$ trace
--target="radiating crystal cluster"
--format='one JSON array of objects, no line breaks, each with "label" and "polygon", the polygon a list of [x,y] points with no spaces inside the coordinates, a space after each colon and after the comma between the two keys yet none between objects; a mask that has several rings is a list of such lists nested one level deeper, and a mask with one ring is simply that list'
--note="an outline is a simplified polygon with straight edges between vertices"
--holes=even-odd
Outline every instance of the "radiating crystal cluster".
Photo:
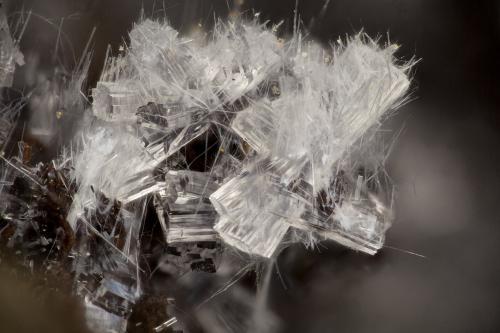
[{"label": "radiating crystal cluster", "polygon": [[[130,34],[131,44],[121,56],[108,59],[102,80],[94,91],[94,114],[105,121],[139,126],[142,137],[164,145],[164,179],[159,180],[163,188],[156,194],[158,211],[167,242],[216,241],[216,232],[223,241],[249,254],[271,257],[286,237],[290,228],[303,231],[309,244],[318,239],[327,238],[372,255],[383,245],[384,234],[390,223],[390,187],[384,178],[382,161],[359,153],[376,142],[377,130],[384,115],[402,102],[409,87],[408,64],[398,65],[393,55],[396,48],[393,44],[383,49],[362,33],[327,49],[311,41],[304,41],[300,32],[287,42],[276,37],[277,26],[270,29],[256,23],[217,23],[212,37],[205,41],[184,39],[168,24],[147,20],[135,26]],[[208,145],[215,146],[215,157],[207,162]],[[205,159],[204,164],[193,169],[197,159]],[[228,160],[234,160],[229,169],[221,172]]]},{"label": "radiating crystal cluster", "polygon": [[[26,220],[38,221],[40,216],[55,214],[61,231],[51,231],[31,245],[65,249],[75,280],[75,293],[84,299],[88,323],[99,331],[125,332],[134,307],[144,294],[148,258],[159,257],[157,268],[170,276],[179,277],[190,271],[216,272],[222,253],[231,247],[246,253],[248,258],[273,258],[287,244],[302,241],[308,246],[327,238],[360,252],[374,254],[381,248],[392,217],[392,187],[383,165],[387,149],[380,137],[379,129],[385,116],[403,102],[410,83],[408,76],[412,63],[399,63],[394,56],[395,45],[382,47],[362,33],[326,48],[304,37],[299,30],[287,41],[277,37],[279,25],[270,27],[256,22],[217,22],[212,34],[203,39],[183,37],[166,22],[143,20],[130,31],[130,43],[116,58],[108,54],[101,78],[93,90],[92,115],[82,120],[74,142],[63,150],[58,159],[48,164],[32,165],[22,157],[3,161],[8,168],[2,179],[2,222],[12,246],[27,234]],[[153,219],[158,222],[162,237],[160,249],[149,249],[144,234]],[[76,101],[82,81],[79,75],[76,84],[64,86],[58,96],[71,96]],[[81,102],[64,107],[84,114]],[[165,318],[162,329],[178,323],[176,318]],[[150,207],[157,216],[146,219]]]},{"label": "radiating crystal cluster", "polygon": [[[167,24],[146,20],[134,28],[130,35],[131,43],[124,55],[109,60],[103,78],[94,91],[94,113],[99,118],[114,122],[137,123],[147,132],[161,132],[166,153],[165,189],[160,191],[161,210],[167,241],[191,241],[212,238],[215,230],[223,241],[245,252],[270,258],[285,238],[290,228],[299,229],[307,235],[308,244],[318,239],[327,238],[372,255],[383,245],[384,234],[390,223],[390,209],[391,189],[384,177],[382,160],[364,154],[377,138],[377,128],[386,113],[402,102],[409,87],[408,64],[398,65],[393,55],[397,47],[393,45],[382,48],[364,34],[359,34],[326,50],[313,41],[304,41],[299,32],[289,41],[280,40],[275,34],[276,26],[270,30],[256,23],[219,23],[209,41],[187,40]],[[190,169],[192,151],[199,152],[202,159],[209,144],[217,147],[215,159],[197,171],[205,174],[194,174]],[[213,180],[221,161],[235,160],[230,171]],[[183,182],[196,182],[197,190],[184,188]],[[217,211],[216,216],[207,199]]]}]

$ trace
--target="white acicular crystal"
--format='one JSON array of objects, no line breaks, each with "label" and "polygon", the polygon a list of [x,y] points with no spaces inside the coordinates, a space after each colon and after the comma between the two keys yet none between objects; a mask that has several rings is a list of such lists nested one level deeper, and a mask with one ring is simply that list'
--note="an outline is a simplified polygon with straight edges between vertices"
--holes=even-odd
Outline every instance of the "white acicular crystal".
[{"label": "white acicular crystal", "polygon": [[205,59],[209,60],[211,72],[216,74],[210,75],[206,78],[214,78],[213,84],[218,91],[224,92],[224,102],[233,102],[248,93],[253,93],[263,81],[267,80],[269,76],[279,69],[282,59],[282,47],[274,33],[266,29],[264,25],[231,23],[225,24],[219,23],[215,29],[213,42],[204,47],[201,51]]},{"label": "white acicular crystal", "polygon": [[[232,128],[257,154],[273,156],[285,160],[298,162],[306,156],[309,166],[302,169],[301,178],[308,186],[310,192],[303,198],[307,211],[300,218],[280,215],[282,221],[271,224],[267,218],[258,217],[254,220],[241,213],[242,209],[230,210],[223,205],[237,205],[226,200],[231,197],[234,201],[251,202],[267,196],[263,193],[272,192],[267,181],[257,187],[257,183],[247,184],[239,176],[228,183],[231,190],[222,202],[217,193],[212,196],[212,200],[222,218],[216,227],[222,237],[231,238],[234,246],[254,254],[262,245],[267,251],[261,251],[261,255],[274,252],[266,246],[275,236],[284,237],[281,233],[270,232],[276,223],[285,223],[309,232],[314,232],[323,237],[333,239],[345,245],[370,254],[374,253],[383,245],[383,236],[390,222],[388,217],[371,211],[369,206],[362,209],[354,208],[352,201],[359,199],[359,193],[343,193],[340,201],[331,204],[331,211],[325,213],[318,210],[316,199],[319,194],[324,194],[327,201],[332,201],[331,184],[335,183],[337,170],[346,166],[344,161],[355,145],[369,145],[370,137],[359,143],[367,131],[378,126],[386,112],[398,106],[409,86],[408,67],[400,67],[395,64],[392,47],[382,49],[366,36],[359,34],[340,47],[332,50],[333,59],[315,43],[298,44],[290,43],[290,49],[295,47],[296,54],[290,59],[282,59],[289,66],[291,74],[282,71],[276,80],[280,85],[279,98],[254,103],[248,108],[238,113],[232,123]],[[252,211],[276,213],[271,200],[260,200],[260,206],[248,208],[248,212]],[[240,187],[251,187],[251,191],[235,192]],[[218,191],[226,190],[227,184]]]},{"label": "white acicular crystal", "polygon": [[22,108],[18,106],[6,105],[0,105],[0,155],[4,151],[11,138],[12,135],[15,129],[16,124],[20,114],[20,108]]},{"label": "white acicular crystal", "polygon": [[22,53],[20,52],[18,43],[13,39],[6,16],[2,7],[2,1],[0,1],[0,87],[11,87],[13,82],[16,65],[20,66],[24,65],[24,58]]},{"label": "white acicular crystal", "polygon": [[73,161],[72,178],[78,187],[68,219],[73,228],[78,217],[84,214],[86,208],[92,212],[97,209],[97,196],[99,192],[112,201],[117,201],[126,204],[142,198],[163,188],[163,184],[155,179],[153,172],[162,159],[151,155],[138,138],[118,127],[111,127],[97,126],[83,135],[79,151],[75,155]]},{"label": "white acicular crystal", "polygon": [[265,257],[271,257],[275,252],[290,226],[286,221],[299,219],[305,208],[304,200],[291,192],[285,191],[286,185],[282,183],[283,179],[276,175],[263,165],[259,165],[256,169],[260,169],[264,172],[246,172],[232,179],[211,195],[210,200],[221,217],[214,228],[227,243],[245,252]]},{"label": "white acicular crystal", "polygon": [[238,113],[231,126],[234,131],[254,150],[259,153],[265,153],[269,151],[272,144],[276,141],[277,129],[279,120],[276,115],[270,107],[265,105],[255,105],[244,110]]},{"label": "white acicular crystal", "polygon": [[98,82],[96,87],[93,91],[94,102],[93,107],[94,114],[98,117],[104,120],[126,120],[135,119],[135,113],[139,107],[143,105],[141,99],[135,91],[136,87],[112,82]]},{"label": "white acicular crystal", "polygon": [[348,41],[346,46],[333,50],[334,56],[332,60],[325,61],[326,51],[321,50],[314,44],[307,44],[301,48],[302,52],[292,59],[293,80],[284,73],[277,82],[281,82],[281,97],[269,103],[254,106],[239,113],[232,124],[233,129],[253,148],[258,152],[270,151],[272,155],[293,159],[308,153],[312,165],[311,172],[316,190],[324,189],[331,183],[336,165],[349,149],[371,128],[379,124],[382,116],[399,102],[409,87],[409,81],[405,69],[395,66],[391,48],[381,49],[372,41],[361,34]]},{"label": "white acicular crystal", "polygon": [[165,228],[167,244],[197,242],[202,242],[215,241],[219,238],[213,228],[216,215],[214,208],[207,199],[219,187],[210,178],[209,174],[200,172],[190,171],[178,171],[170,170],[165,177],[166,183],[165,190],[159,192],[160,196],[161,212],[159,212],[160,217],[166,218],[168,224]]}]

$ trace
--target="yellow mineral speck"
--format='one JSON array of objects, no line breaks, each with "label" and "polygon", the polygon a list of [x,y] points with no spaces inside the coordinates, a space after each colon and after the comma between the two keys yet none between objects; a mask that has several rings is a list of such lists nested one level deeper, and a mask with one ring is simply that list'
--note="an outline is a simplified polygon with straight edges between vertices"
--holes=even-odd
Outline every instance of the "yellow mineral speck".
[{"label": "yellow mineral speck", "polygon": [[56,112],[56,117],[57,119],[61,119],[63,116],[63,112],[59,111]]}]

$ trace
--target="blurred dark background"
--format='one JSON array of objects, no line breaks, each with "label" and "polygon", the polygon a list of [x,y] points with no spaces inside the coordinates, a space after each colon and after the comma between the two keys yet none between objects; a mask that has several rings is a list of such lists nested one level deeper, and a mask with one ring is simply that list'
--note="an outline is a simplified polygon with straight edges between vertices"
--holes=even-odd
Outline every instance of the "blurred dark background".
[{"label": "blurred dark background", "polygon": [[[422,59],[414,71],[413,100],[388,122],[391,129],[403,131],[388,164],[389,172],[398,186],[397,218],[387,237],[387,247],[376,257],[368,257],[339,247],[332,243],[323,243],[321,249],[310,252],[298,245],[286,250],[278,260],[279,271],[273,273],[270,300],[271,309],[282,319],[281,332],[500,332],[500,209],[500,112],[500,1],[356,0],[306,1],[298,2],[298,13],[313,37],[325,42],[363,29],[372,37],[380,36],[402,45],[398,56],[409,60],[413,55]],[[249,18],[259,11],[261,20],[285,21],[284,30],[291,31],[296,0],[240,0],[236,2],[228,0],[140,1],[132,0],[11,0],[7,5],[11,19],[22,9],[32,9],[34,15],[22,41],[22,50],[30,64],[37,67],[39,73],[49,72],[57,62],[70,69],[83,50],[94,26],[97,30],[93,40],[94,56],[87,87],[92,87],[98,78],[108,43],[116,51],[144,7],[145,16],[167,16],[173,26],[186,33],[200,24],[208,29],[216,17],[225,17],[238,11]],[[61,51],[67,57],[53,55],[61,19],[66,41]],[[26,68],[17,72],[16,85],[21,88],[32,81]]]}]

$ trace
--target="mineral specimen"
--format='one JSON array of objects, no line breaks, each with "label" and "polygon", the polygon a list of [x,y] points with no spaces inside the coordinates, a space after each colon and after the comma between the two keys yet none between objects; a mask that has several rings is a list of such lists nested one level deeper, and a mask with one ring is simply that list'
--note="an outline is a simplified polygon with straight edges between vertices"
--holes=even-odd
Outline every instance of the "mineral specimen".
[{"label": "mineral specimen", "polygon": [[[383,166],[388,147],[382,143],[379,129],[385,117],[404,102],[410,84],[409,71],[414,62],[401,63],[394,56],[397,46],[382,46],[362,32],[326,48],[304,37],[296,25],[292,38],[286,41],[277,37],[279,26],[241,21],[217,22],[211,35],[190,39],[181,35],[167,23],[145,19],[136,24],[130,33],[130,42],[115,58],[108,52],[101,78],[92,92],[93,105],[86,105],[79,96],[90,59],[85,55],[78,70],[60,84],[53,82],[36,90],[29,101],[31,108],[53,115],[71,112],[79,115],[77,135],[52,162],[32,163],[25,153],[17,159],[2,157],[5,169],[0,180],[0,237],[12,248],[21,248],[29,259],[42,253],[46,260],[63,261],[74,276],[74,292],[83,299],[89,326],[99,332],[129,332],[135,306],[147,297],[151,276],[158,270],[168,279],[179,279],[190,274],[218,273],[219,264],[227,253],[237,253],[244,273],[256,262],[272,263],[281,250],[291,243],[301,241],[311,248],[320,240],[330,239],[352,249],[373,255],[383,247],[385,233],[391,224],[393,191]],[[275,322],[271,315],[258,315],[245,291],[236,290],[211,309],[204,308],[197,314],[216,331],[226,325],[232,329],[266,331],[254,323]],[[10,84],[15,63],[21,63],[16,46],[3,20],[0,78],[1,84]],[[8,113],[0,118],[0,145],[8,140],[17,114],[15,110],[7,106]],[[180,319],[166,312],[154,329],[159,331],[176,326]],[[217,314],[232,306],[225,303],[238,304],[216,321]],[[51,134],[50,126],[31,126]],[[147,219],[150,210],[157,216]],[[248,316],[261,318],[253,323]],[[155,238],[155,226],[161,235]],[[164,298],[172,299],[166,290]]]}]

